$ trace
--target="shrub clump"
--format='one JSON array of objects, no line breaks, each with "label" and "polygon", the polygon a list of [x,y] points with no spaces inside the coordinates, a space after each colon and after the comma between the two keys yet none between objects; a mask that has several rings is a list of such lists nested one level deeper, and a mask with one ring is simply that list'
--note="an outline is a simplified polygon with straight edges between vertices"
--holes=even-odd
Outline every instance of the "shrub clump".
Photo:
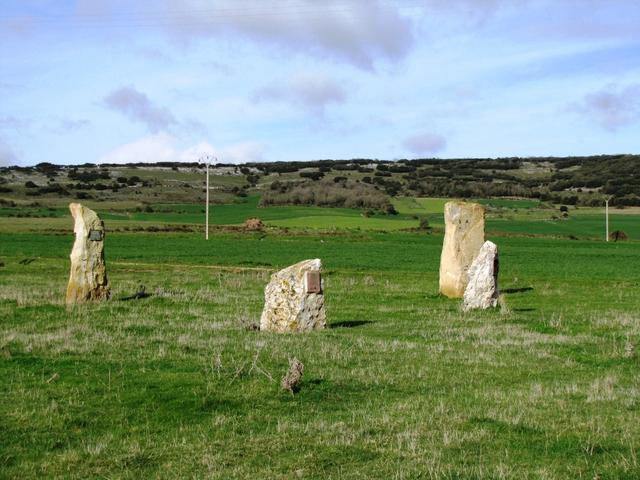
[{"label": "shrub clump", "polygon": [[371,185],[349,181],[343,182],[323,181],[319,182],[287,183],[280,182],[274,187],[273,183],[271,189],[264,192],[260,201],[260,206],[283,205],[297,205],[371,209],[391,212],[392,208],[388,196]]},{"label": "shrub clump", "polygon": [[628,240],[628,236],[627,235],[624,231],[620,230],[617,230],[610,233],[610,240],[617,242],[618,241],[623,241]]}]

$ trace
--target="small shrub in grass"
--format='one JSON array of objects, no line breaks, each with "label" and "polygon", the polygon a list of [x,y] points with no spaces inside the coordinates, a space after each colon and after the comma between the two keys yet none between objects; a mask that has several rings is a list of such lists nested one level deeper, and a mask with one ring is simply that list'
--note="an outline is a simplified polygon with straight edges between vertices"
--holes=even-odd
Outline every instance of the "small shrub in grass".
[{"label": "small shrub in grass", "polygon": [[431,227],[428,219],[423,217],[419,219],[419,229],[423,231],[427,231],[431,230]]},{"label": "small shrub in grass", "polygon": [[627,235],[624,231],[620,230],[616,230],[610,234],[610,240],[617,242],[618,241],[623,241],[628,240],[628,236]]}]

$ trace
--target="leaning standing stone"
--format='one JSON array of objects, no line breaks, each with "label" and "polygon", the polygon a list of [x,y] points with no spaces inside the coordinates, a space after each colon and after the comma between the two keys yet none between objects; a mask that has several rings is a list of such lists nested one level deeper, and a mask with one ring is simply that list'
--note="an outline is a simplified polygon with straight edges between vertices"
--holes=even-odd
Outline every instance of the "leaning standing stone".
[{"label": "leaning standing stone", "polygon": [[265,290],[265,303],[260,322],[260,330],[279,332],[308,331],[325,328],[326,322],[323,289],[320,274],[322,266],[319,258],[300,262],[273,274]]},{"label": "leaning standing stone", "polygon": [[75,242],[70,256],[71,262],[70,276],[66,294],[66,303],[69,305],[97,300],[105,300],[109,298],[110,294],[103,251],[105,234],[103,221],[99,218],[95,212],[77,203],[71,203],[69,207],[75,222],[74,228]]},{"label": "leaning standing stone", "polygon": [[468,282],[468,269],[478,253],[484,241],[484,223],[485,209],[480,205],[475,203],[457,202],[447,202],[444,210],[445,228],[445,234],[440,264],[439,287],[440,293],[450,298],[462,298]]},{"label": "leaning standing stone", "polygon": [[499,262],[498,249],[494,242],[488,241],[483,244],[478,255],[472,264],[469,270],[469,282],[464,293],[463,310],[466,311],[473,309],[485,309],[497,306],[498,298],[498,280]]}]

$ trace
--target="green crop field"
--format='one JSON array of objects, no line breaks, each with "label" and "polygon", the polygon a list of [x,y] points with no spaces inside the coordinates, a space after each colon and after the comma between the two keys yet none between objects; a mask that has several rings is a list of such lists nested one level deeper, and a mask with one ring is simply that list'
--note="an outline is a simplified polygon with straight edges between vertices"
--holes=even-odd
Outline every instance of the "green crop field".
[{"label": "green crop field", "polygon": [[[149,213],[127,205],[93,205],[106,221],[105,251],[113,298],[107,302],[66,309],[64,299],[73,236],[71,218],[62,206],[6,208],[0,212],[0,478],[230,478],[635,479],[640,478],[640,275],[640,215],[619,211],[611,217],[612,228],[626,231],[630,241],[604,243],[602,212],[572,208],[565,220],[554,207],[530,201],[488,201],[487,236],[500,247],[500,307],[492,311],[462,313],[459,301],[438,296],[438,269],[442,238],[442,199],[394,199],[398,215],[363,216],[360,210],[307,207],[257,207],[257,196],[242,203],[212,206],[213,225],[237,225],[256,215],[268,226],[259,232],[216,228],[207,242],[200,232],[128,232],[120,227],[178,224],[200,227],[203,217],[201,205],[157,203]],[[263,292],[271,272],[301,260],[316,257],[323,259],[328,329],[308,334],[276,334],[254,331],[263,306]],[[278,385],[293,356],[305,365],[300,391],[292,396]],[[418,227],[418,218],[428,218],[433,232],[401,231]],[[148,298],[129,298],[144,284]]]}]

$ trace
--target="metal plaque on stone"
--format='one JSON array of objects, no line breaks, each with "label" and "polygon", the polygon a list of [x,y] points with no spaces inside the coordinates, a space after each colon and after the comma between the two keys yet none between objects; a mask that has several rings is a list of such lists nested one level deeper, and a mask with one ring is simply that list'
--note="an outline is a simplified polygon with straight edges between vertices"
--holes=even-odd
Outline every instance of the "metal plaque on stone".
[{"label": "metal plaque on stone", "polygon": [[321,293],[321,277],[319,271],[306,271],[304,279],[305,292],[309,294],[312,293]]},{"label": "metal plaque on stone", "polygon": [[100,230],[90,230],[89,233],[89,239],[93,241],[102,241],[103,239],[103,232]]}]

